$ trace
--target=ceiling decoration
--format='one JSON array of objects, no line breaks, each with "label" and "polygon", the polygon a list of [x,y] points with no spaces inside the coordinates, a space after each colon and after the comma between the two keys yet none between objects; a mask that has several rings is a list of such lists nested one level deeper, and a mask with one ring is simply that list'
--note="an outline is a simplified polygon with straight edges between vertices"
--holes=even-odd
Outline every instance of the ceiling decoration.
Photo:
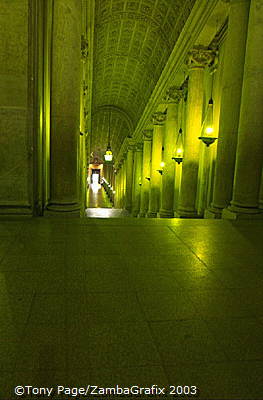
[{"label": "ceiling decoration", "polygon": [[109,129],[109,122],[110,124],[110,142],[112,150],[115,155],[118,153],[120,146],[125,138],[126,137],[131,135],[133,131],[133,126],[123,110],[121,111],[113,107],[109,107],[105,106],[97,109],[93,116],[93,126],[91,140],[91,148],[94,154],[95,152],[98,158],[102,160],[108,143]]},{"label": "ceiling decoration", "polygon": [[[94,65],[92,133],[92,150],[105,149],[107,143],[109,112],[104,109],[99,112],[97,110],[105,106],[113,106],[122,112],[113,111],[111,134],[113,152],[117,153],[125,137],[132,134],[131,126],[135,127],[142,114],[152,92],[171,53],[178,37],[187,19],[196,0],[96,0],[95,16]],[[128,119],[132,124],[126,123]]]}]

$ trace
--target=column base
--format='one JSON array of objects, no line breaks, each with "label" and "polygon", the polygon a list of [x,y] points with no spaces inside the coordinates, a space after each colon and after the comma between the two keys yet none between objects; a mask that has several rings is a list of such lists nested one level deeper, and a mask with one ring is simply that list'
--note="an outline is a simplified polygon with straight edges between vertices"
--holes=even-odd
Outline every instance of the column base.
[{"label": "column base", "polygon": [[137,218],[139,213],[139,210],[132,210],[131,214],[132,216],[133,217]]},{"label": "column base", "polygon": [[139,218],[145,218],[147,213],[142,211],[140,211],[138,215]]},{"label": "column base", "polygon": [[187,211],[189,210],[182,210],[180,209],[175,212],[176,218],[187,218],[198,219],[203,218],[200,215],[199,216],[196,210]]},{"label": "column base", "polygon": [[245,208],[234,206],[230,206],[222,210],[222,219],[236,220],[249,219],[263,219],[263,210],[262,210],[258,208]]},{"label": "column base", "polygon": [[207,219],[221,219],[222,217],[222,213],[223,209],[218,208],[214,207],[210,207],[204,211],[204,218]]},{"label": "column base", "polygon": [[151,211],[147,213],[146,217],[149,218],[157,218],[157,212]]},{"label": "column base", "polygon": [[49,216],[76,217],[80,217],[80,205],[76,203],[67,203],[63,204],[61,203],[59,204],[57,203],[49,204],[44,212],[44,216]]},{"label": "column base", "polygon": [[159,217],[162,218],[174,218],[174,211],[172,210],[167,210],[161,209],[159,212]]}]

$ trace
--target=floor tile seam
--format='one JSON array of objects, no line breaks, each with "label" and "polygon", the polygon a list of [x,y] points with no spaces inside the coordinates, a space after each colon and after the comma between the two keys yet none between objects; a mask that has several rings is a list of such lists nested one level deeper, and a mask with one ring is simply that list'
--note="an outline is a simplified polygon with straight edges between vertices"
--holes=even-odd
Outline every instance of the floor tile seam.
[{"label": "floor tile seam", "polygon": [[0,258],[0,267],[1,265],[1,264],[4,260],[10,248],[11,250],[12,248],[14,239],[15,241],[17,237],[15,236],[12,240],[11,238],[7,246],[4,251],[2,256]]},{"label": "floor tile seam", "polygon": [[220,282],[219,283],[226,289],[229,289],[224,283],[221,279],[217,277],[215,271],[210,268],[209,267],[194,251],[193,249],[170,228],[170,225],[169,228],[175,235],[189,250],[204,266],[207,270],[208,271],[214,275],[215,280]]},{"label": "floor tile seam", "polygon": [[171,227],[170,226],[168,227],[173,233],[180,241],[197,259],[205,266],[205,268],[209,269],[206,263],[195,253],[192,249],[179,235],[175,233]]},{"label": "floor tile seam", "polygon": [[[22,345],[24,340],[26,336],[26,329],[29,324],[30,319],[32,315],[32,311],[34,303],[36,297],[36,293],[34,290],[30,303],[27,317],[25,320],[22,329],[22,333],[19,342],[22,349]],[[16,371],[16,367],[19,360],[18,361],[16,357],[15,362],[15,369]]]},{"label": "floor tile seam", "polygon": [[[223,343],[219,343],[221,342],[217,339],[216,338],[213,331],[209,325],[207,319],[202,318],[203,321],[207,327],[208,330],[212,336],[212,337],[217,344],[219,349],[224,355],[226,359],[226,362],[233,361],[244,361],[240,359],[236,360],[233,360],[229,353],[227,352]],[[263,356],[262,359],[263,361]]]},{"label": "floor tile seam", "polygon": [[146,314],[144,310],[143,306],[138,296],[138,294],[136,291],[136,298],[141,310],[142,314],[144,317],[144,319],[148,327],[149,332],[152,340],[152,343],[158,356],[161,361],[161,367],[165,377],[169,383],[169,378],[164,368],[164,365],[162,356],[158,348],[155,338],[153,334],[152,328],[149,321],[147,321]]}]

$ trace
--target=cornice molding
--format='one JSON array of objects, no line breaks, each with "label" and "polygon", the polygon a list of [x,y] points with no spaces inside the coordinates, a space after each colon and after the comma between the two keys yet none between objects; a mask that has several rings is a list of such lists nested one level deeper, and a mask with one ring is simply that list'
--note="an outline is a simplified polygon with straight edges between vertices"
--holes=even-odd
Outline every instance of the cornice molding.
[{"label": "cornice molding", "polygon": [[206,67],[211,67],[215,59],[216,55],[216,50],[203,47],[199,46],[199,47],[194,48],[189,51],[186,60],[186,65],[187,65],[189,69],[202,69]]},{"label": "cornice molding", "polygon": [[157,111],[159,112],[155,112],[152,116],[152,119],[153,125],[157,125],[161,126],[164,125],[165,120],[166,118],[166,114],[163,112]]},{"label": "cornice molding", "polygon": [[174,103],[179,104],[183,96],[183,92],[181,87],[171,86],[166,92],[166,94],[164,98],[164,102],[167,103]]},{"label": "cornice molding", "polygon": [[151,96],[139,121],[135,129],[134,135],[135,141],[140,140],[144,128],[148,123],[152,115],[163,97],[163,95],[172,83],[173,78],[182,66],[186,58],[187,54],[195,44],[196,39],[202,30],[212,12],[220,0],[206,1],[208,0],[197,0],[183,28],[171,54]]},{"label": "cornice molding", "polygon": [[144,141],[148,141],[152,140],[153,132],[153,130],[151,129],[144,129],[142,133],[143,135],[143,139]]}]

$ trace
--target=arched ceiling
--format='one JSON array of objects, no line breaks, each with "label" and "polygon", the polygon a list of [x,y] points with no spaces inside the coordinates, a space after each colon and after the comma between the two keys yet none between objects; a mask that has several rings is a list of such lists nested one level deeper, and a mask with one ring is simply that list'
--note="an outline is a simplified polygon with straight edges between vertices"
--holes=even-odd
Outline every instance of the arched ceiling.
[{"label": "arched ceiling", "polygon": [[187,19],[196,0],[96,0],[95,15],[93,74],[94,78],[93,85],[92,150],[95,151],[99,148],[105,149],[107,145],[108,125],[107,111],[95,112],[98,108],[105,106],[113,106],[119,109],[124,113],[113,112],[113,116],[111,132],[113,151],[118,152],[124,138],[131,133],[124,118],[125,113],[135,127],[142,114],[152,92],[171,53],[178,37]]},{"label": "arched ceiling", "polygon": [[94,154],[95,152],[97,158],[103,160],[103,155],[105,152],[108,142],[108,138],[110,134],[110,142],[113,154],[117,154],[119,150],[121,144],[126,137],[132,134],[133,130],[133,126],[130,120],[126,115],[124,111],[118,109],[118,108],[107,106],[103,107],[99,107],[94,110],[93,117],[93,125],[91,141],[91,148]]}]

